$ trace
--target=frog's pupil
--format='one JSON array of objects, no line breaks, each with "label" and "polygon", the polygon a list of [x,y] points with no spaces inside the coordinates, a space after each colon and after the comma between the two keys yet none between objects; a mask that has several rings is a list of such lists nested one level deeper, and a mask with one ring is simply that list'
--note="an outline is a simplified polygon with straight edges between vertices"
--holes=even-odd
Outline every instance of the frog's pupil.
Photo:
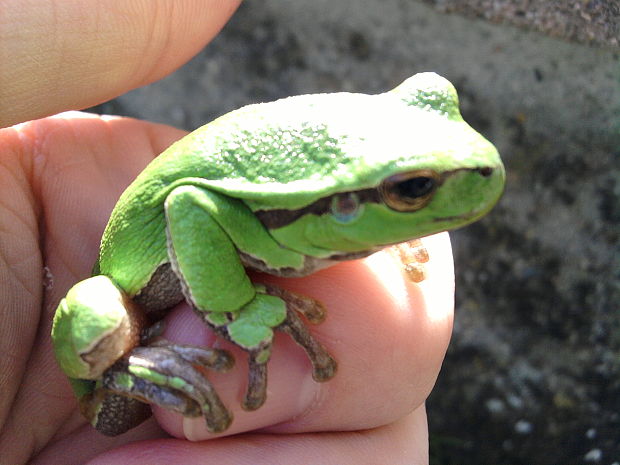
[{"label": "frog's pupil", "polygon": [[435,188],[435,179],[428,177],[414,177],[399,183],[394,187],[398,195],[402,198],[419,198],[427,195]]}]

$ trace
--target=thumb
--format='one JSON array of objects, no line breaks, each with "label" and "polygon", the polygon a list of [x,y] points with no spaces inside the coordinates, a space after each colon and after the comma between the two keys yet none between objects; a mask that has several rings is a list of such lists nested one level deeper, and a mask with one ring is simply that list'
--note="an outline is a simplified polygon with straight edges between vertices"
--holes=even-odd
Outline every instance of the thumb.
[{"label": "thumb", "polygon": [[0,128],[70,109],[79,109],[98,104],[134,88],[150,83],[170,73],[187,61],[215,36],[237,7],[241,0],[113,0],[102,2],[95,0],[78,0],[25,2],[18,0],[4,0],[0,22]]}]

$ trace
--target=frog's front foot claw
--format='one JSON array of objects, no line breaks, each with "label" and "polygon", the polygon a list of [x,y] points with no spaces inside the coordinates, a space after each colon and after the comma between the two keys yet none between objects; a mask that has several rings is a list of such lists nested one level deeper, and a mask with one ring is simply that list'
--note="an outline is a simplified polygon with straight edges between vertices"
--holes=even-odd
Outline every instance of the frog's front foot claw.
[{"label": "frog's front foot claw", "polygon": [[313,370],[313,379],[318,382],[323,382],[332,378],[335,374],[337,370],[337,363],[331,355],[327,351],[309,332],[295,311],[287,304],[287,316],[285,321],[279,325],[278,330],[287,334],[300,346],[305,350],[312,364]]}]

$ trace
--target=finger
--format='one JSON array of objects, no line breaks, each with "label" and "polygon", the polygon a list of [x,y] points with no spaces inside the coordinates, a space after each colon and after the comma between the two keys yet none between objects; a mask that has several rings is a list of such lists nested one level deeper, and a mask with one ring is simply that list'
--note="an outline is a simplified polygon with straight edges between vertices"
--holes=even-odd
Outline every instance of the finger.
[{"label": "finger", "polygon": [[[324,384],[312,381],[310,364],[303,352],[285,335],[277,335],[271,360],[268,365],[269,381],[267,403],[256,412],[243,412],[239,406],[246,384],[247,368],[244,355],[232,348],[238,361],[233,371],[225,374],[208,374],[225,403],[233,412],[234,420],[228,433],[260,429],[272,432],[294,432],[352,430],[372,428],[393,422],[422,404],[432,389],[447,347],[452,325],[453,293],[453,273],[449,241],[446,233],[424,240],[430,255],[427,280],[419,285],[409,282],[391,253],[381,252],[364,260],[344,263],[302,279],[272,279],[287,288],[318,299],[327,307],[328,315],[325,323],[309,328],[338,361],[339,367],[335,377]],[[190,311],[180,311],[169,319],[168,337],[186,343],[212,346],[214,337]],[[176,436],[197,440],[210,437],[202,419],[187,419],[156,408],[156,414],[164,428]],[[230,344],[217,342],[225,348],[231,348]]]},{"label": "finger", "polygon": [[220,465],[250,463],[257,465],[278,463],[292,465],[303,464],[364,465],[368,464],[415,465],[428,463],[428,439],[425,409],[421,406],[413,412],[394,424],[370,430],[351,433],[343,432],[289,435],[251,434],[194,443],[177,440],[166,440],[135,443],[96,458],[88,465],[99,465],[123,463],[129,465],[141,463],[158,464],[181,463],[189,465],[205,463],[206,456],[210,463],[216,463]]},{"label": "finger", "polygon": [[78,0],[25,2],[17,0],[2,1],[0,24],[0,127],[48,115],[69,109],[80,109],[100,103],[132,89],[154,81],[170,73],[199,51],[217,33],[239,4],[239,0],[113,0],[105,2],[94,0]]},{"label": "finger", "polygon": [[27,456],[21,460],[10,460],[5,463],[27,463],[33,465],[68,464],[82,464],[96,456],[117,447],[134,442],[169,437],[156,423],[152,418],[121,436],[107,437],[102,435],[89,425],[83,425],[79,427],[64,428],[55,436],[59,438],[29,460]]}]

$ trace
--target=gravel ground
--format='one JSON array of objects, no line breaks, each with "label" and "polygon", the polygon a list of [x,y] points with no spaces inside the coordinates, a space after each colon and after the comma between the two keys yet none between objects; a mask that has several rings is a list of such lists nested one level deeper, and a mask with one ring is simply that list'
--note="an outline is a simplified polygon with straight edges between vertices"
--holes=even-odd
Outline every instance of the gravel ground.
[{"label": "gravel ground", "polygon": [[620,47],[620,3],[616,0],[459,0],[422,0],[436,7],[439,11],[448,12],[455,12],[473,17],[483,18],[489,21],[508,24],[539,31],[549,35],[582,43],[586,43],[614,48]]}]

